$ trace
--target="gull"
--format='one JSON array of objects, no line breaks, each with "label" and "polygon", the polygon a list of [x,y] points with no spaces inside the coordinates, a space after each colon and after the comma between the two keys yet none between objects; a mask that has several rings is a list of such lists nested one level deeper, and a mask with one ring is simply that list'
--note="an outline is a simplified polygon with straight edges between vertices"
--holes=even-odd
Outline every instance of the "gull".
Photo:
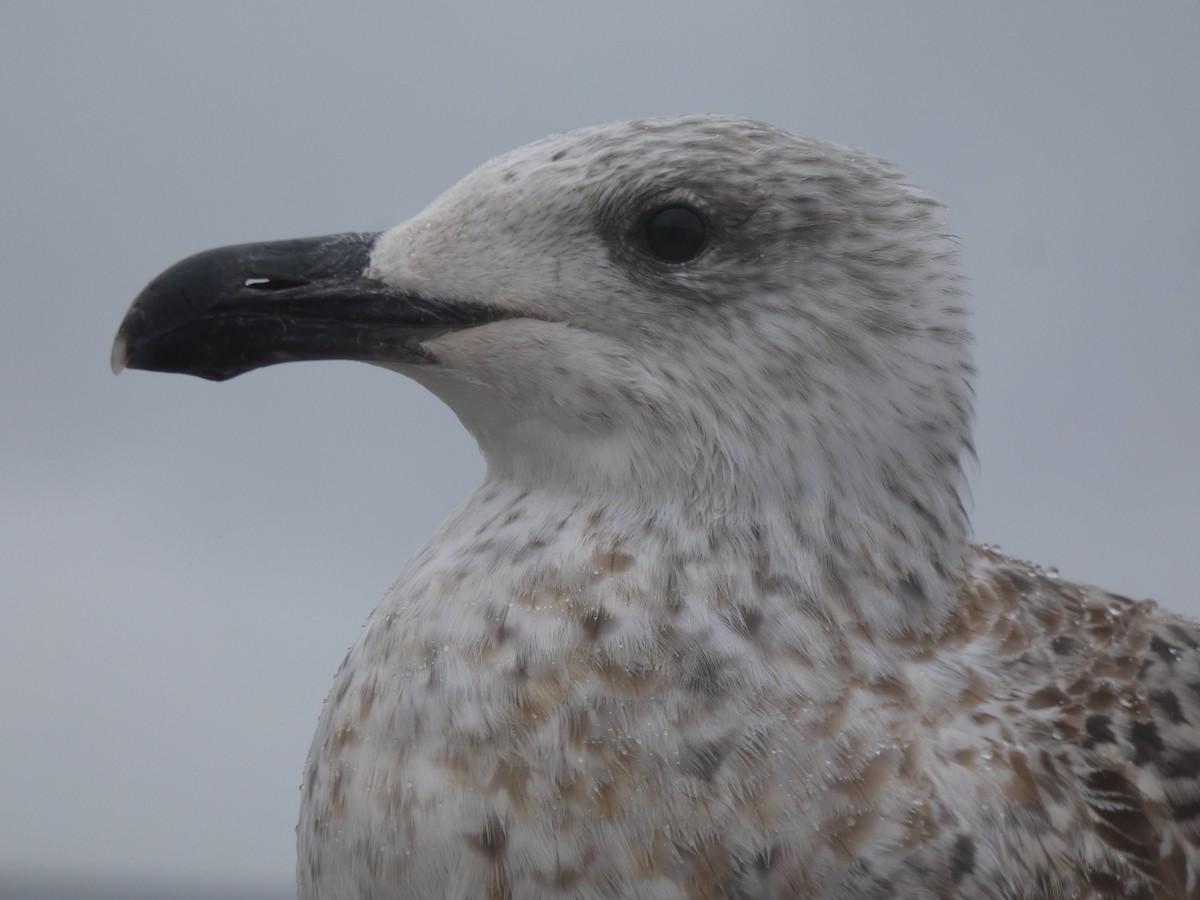
[{"label": "gull", "polygon": [[941,206],[874,156],[739,118],[687,116],[617,123],[553,136],[487,162],[410,221],[388,231],[228,247],[195,255],[166,270],[135,299],[114,342],[113,365],[224,379],[285,360],[363,360],[409,376],[445,401],[479,443],[487,475],[405,568],[338,671],[307,759],[297,833],[299,896],[351,900],[414,898],[714,900],[718,898],[1200,898],[1200,629],[1182,616],[1093,588],[970,542],[964,467],[972,460],[972,364],[966,293]]}]

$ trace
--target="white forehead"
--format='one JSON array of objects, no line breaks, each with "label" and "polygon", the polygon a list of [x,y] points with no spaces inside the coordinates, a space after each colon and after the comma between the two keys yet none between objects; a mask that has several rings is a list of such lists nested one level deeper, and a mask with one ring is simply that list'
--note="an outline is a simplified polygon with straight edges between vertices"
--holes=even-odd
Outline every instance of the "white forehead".
[{"label": "white forehead", "polygon": [[453,290],[462,298],[504,300],[485,293],[518,291],[517,278],[529,281],[531,262],[583,269],[604,265],[604,247],[595,241],[597,217],[609,214],[629,224],[659,196],[694,200],[735,223],[759,210],[772,210],[771,230],[758,236],[765,242],[787,247],[817,217],[828,223],[862,219],[859,233],[892,234],[888,241],[916,232],[930,233],[938,206],[911,187],[886,163],[860,151],[786,132],[765,124],[734,117],[686,116],[621,122],[554,135],[492,159],[461,180],[414,219],[383,236],[372,261],[377,276],[417,290]]},{"label": "white forehead", "polygon": [[898,182],[901,176],[885,162],[855,149],[794,134],[764,123],[737,117],[694,115],[635,120],[590,127],[546,137],[490,160],[464,179],[460,187],[467,190],[520,184],[526,190],[535,182],[544,182],[550,187],[580,190],[592,185],[648,186],[641,183],[654,179],[746,181],[766,189],[804,185],[815,194],[825,186],[854,184],[865,188]]}]

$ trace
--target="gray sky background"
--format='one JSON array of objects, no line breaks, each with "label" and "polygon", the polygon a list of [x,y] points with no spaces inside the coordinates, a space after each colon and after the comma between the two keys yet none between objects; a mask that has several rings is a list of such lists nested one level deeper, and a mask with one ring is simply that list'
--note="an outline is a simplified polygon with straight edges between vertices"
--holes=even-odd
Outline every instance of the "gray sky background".
[{"label": "gray sky background", "polygon": [[975,529],[977,538],[1075,577],[1200,615],[1200,174],[1200,7],[1197,3],[679,2],[385,4],[8,2],[0,10],[0,665],[0,873],[22,868],[285,886],[291,882],[299,777],[320,705],[342,655],[409,555],[483,473],[471,439],[439,403],[396,374],[347,362],[274,367],[219,385],[183,377],[107,371],[110,340],[130,300],[152,276],[180,257],[218,244],[386,227],[407,218],[485,158],[558,130],[636,116],[685,112],[738,113],[884,155],[946,203],[974,286],[979,369]]}]

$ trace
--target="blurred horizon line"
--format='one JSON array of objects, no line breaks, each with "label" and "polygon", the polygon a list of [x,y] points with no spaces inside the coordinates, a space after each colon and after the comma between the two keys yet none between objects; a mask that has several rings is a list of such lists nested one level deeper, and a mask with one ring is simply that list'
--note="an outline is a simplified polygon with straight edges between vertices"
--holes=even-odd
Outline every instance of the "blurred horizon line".
[{"label": "blurred horizon line", "polygon": [[294,884],[286,883],[273,884],[249,879],[242,881],[220,877],[186,875],[175,877],[162,873],[145,874],[81,870],[64,872],[35,867],[6,867],[0,867],[0,895],[9,900],[296,900]]}]

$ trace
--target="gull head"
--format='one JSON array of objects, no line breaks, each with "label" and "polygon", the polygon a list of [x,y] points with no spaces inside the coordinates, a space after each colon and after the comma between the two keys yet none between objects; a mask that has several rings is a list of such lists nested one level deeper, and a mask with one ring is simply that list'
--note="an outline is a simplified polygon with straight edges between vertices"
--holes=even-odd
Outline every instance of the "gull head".
[{"label": "gull head", "polygon": [[940,206],[875,157],[740,118],[690,116],[616,123],[550,137],[485,163],[412,219],[386,232],[227,247],[190,257],[163,273],[134,301],[114,344],[114,366],[182,372],[220,380],[258,367],[291,360],[345,358],[373,362],[411,377],[442,397],[479,441],[491,477],[636,508],[656,507],[726,521],[798,516],[809,533],[855,531],[890,545],[965,547],[962,462],[970,454],[971,366],[962,284]]}]

